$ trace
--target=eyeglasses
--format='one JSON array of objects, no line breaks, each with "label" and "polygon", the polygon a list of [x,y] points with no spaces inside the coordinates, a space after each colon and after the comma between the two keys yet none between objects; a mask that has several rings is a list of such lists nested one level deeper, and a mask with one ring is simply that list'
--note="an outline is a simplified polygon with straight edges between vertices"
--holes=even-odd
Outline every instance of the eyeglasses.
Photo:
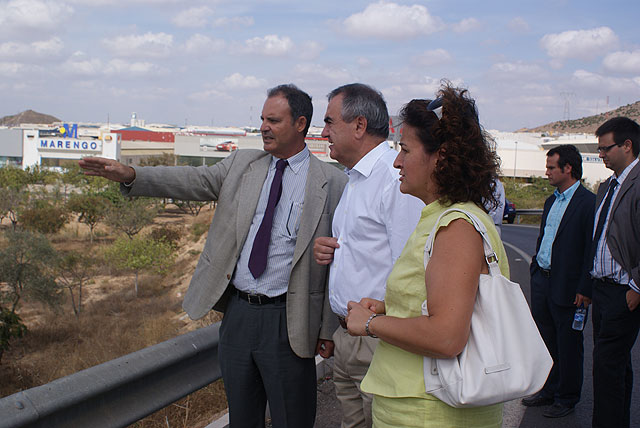
[{"label": "eyeglasses", "polygon": [[615,146],[617,146],[617,144],[615,142],[614,144],[607,146],[601,146],[597,147],[597,152],[600,153],[606,153]]}]

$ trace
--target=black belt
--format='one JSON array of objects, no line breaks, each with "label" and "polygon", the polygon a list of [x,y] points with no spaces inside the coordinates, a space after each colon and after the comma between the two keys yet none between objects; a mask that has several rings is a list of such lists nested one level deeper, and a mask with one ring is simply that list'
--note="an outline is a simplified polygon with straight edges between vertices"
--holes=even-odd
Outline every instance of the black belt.
[{"label": "black belt", "polygon": [[271,297],[265,295],[255,294],[250,294],[237,289],[235,289],[235,294],[241,299],[246,301],[250,304],[255,305],[262,305],[276,303],[286,303],[286,293],[277,296]]},{"label": "black belt", "polygon": [[338,316],[339,322],[341,327],[345,329],[347,329],[347,324],[345,318],[341,316]]},{"label": "black belt", "polygon": [[538,267],[538,268],[542,275],[548,278],[551,276],[551,270],[549,269],[545,269],[539,266]]},{"label": "black belt", "polygon": [[592,278],[593,280],[598,282],[602,284],[617,286],[627,286],[627,284],[621,284],[610,278],[605,277],[603,278]]}]

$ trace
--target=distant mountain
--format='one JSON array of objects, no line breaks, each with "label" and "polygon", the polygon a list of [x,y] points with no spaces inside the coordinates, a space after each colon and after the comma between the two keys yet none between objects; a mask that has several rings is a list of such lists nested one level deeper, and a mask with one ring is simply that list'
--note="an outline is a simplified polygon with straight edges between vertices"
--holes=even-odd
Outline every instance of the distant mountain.
[{"label": "distant mountain", "polygon": [[24,123],[35,124],[51,124],[55,122],[61,122],[60,119],[53,116],[40,113],[36,112],[32,110],[27,110],[12,116],[7,116],[0,118],[0,126],[4,126],[13,127],[19,126]]},{"label": "distant mountain", "polygon": [[535,132],[558,133],[587,133],[592,134],[603,123],[612,117],[621,116],[628,117],[640,123],[640,100],[635,103],[620,107],[614,110],[601,114],[568,121],[560,121],[554,122],[531,129],[524,128],[517,131],[519,132]]}]

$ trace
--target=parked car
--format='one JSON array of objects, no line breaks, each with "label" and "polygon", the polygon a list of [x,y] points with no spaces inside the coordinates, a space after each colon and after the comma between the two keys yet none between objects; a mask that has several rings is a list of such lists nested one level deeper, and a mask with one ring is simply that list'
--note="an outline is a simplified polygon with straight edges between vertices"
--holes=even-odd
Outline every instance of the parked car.
[{"label": "parked car", "polygon": [[516,209],[515,204],[511,202],[507,199],[506,201],[505,199],[505,206],[503,214],[503,220],[505,220],[510,224],[514,223],[514,222],[516,215]]},{"label": "parked car", "polygon": [[231,142],[225,142],[221,143],[216,146],[216,150],[221,151],[227,151],[229,152],[234,151],[238,149],[238,147],[235,143]]}]

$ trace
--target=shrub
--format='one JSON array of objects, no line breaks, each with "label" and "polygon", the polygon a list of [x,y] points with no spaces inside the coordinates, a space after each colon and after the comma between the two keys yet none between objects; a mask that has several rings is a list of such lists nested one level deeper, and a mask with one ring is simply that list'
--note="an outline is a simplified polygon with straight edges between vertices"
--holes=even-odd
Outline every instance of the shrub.
[{"label": "shrub", "polygon": [[39,199],[32,202],[19,216],[19,221],[26,230],[34,231],[46,234],[52,234],[57,232],[69,221],[68,210],[64,207],[43,199]]}]

